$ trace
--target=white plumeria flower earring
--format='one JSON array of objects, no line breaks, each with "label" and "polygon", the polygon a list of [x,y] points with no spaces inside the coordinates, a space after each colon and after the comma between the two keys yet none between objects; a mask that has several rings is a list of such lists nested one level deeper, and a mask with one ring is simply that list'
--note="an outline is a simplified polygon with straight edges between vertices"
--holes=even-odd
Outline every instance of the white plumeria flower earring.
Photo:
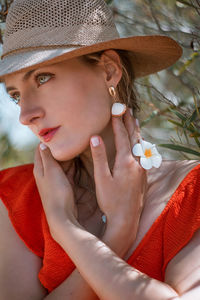
[{"label": "white plumeria flower earring", "polygon": [[162,157],[158,152],[156,148],[156,145],[143,140],[144,139],[140,139],[140,143],[135,144],[133,148],[132,147],[132,152],[135,156],[139,156],[140,158],[140,164],[144,169],[148,170],[152,168],[152,167],[159,168],[162,162]]},{"label": "white plumeria flower earring", "polygon": [[127,108],[125,104],[118,102],[116,102],[116,91],[115,87],[111,86],[110,88],[109,86],[109,94],[111,95],[115,102],[112,106],[112,112],[111,110],[112,115],[118,117],[118,116],[122,116],[126,111]]}]

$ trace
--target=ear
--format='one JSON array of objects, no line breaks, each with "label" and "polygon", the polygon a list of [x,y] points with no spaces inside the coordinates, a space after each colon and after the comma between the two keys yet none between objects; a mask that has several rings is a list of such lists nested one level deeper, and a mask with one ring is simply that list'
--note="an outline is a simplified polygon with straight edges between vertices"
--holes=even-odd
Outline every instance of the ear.
[{"label": "ear", "polygon": [[105,50],[101,56],[100,62],[100,64],[103,68],[105,76],[105,80],[107,87],[114,86],[116,87],[120,80],[122,76],[122,65],[120,59],[120,58],[117,52],[113,50]]}]

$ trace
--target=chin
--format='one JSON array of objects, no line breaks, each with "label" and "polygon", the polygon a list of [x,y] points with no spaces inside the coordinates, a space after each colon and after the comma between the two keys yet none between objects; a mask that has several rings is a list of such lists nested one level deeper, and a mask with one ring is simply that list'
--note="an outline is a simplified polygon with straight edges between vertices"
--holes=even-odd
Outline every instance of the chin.
[{"label": "chin", "polygon": [[51,152],[54,159],[60,162],[63,162],[68,161],[73,159],[77,156],[81,154],[89,145],[87,143],[87,146],[82,149],[80,149],[80,145],[79,144],[79,148],[73,149],[75,148],[70,148],[65,146],[61,147],[54,147],[49,146]]},{"label": "chin", "polygon": [[63,162],[68,161],[74,159],[77,155],[75,153],[71,153],[67,152],[69,153],[63,152],[58,153],[56,152],[57,153],[52,152],[52,157],[53,155],[54,159],[60,162]]}]

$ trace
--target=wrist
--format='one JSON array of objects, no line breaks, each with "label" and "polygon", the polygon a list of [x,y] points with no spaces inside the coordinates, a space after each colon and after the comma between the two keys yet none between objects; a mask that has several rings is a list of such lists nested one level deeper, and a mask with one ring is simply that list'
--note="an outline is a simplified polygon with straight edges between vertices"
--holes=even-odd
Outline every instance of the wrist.
[{"label": "wrist", "polygon": [[105,232],[102,237],[101,240],[115,252],[119,257],[123,258],[126,254],[127,252],[133,244],[135,240],[137,231],[133,229],[135,228],[134,227],[130,228],[125,223],[119,227],[119,223],[116,227],[116,223],[114,226],[108,225],[107,226]]},{"label": "wrist", "polygon": [[70,228],[76,226],[76,227],[80,227],[82,228],[80,224],[78,222],[73,214],[68,214],[70,213],[64,215],[66,216],[62,218],[48,218],[48,222],[49,228],[51,235],[56,242],[60,244],[63,239],[63,234],[65,234],[65,231],[67,227],[70,231]]}]

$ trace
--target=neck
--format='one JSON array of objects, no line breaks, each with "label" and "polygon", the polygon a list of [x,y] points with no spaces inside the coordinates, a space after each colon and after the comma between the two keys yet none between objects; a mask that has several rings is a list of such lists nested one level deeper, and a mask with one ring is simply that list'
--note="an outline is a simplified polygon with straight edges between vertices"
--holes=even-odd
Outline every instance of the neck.
[{"label": "neck", "polygon": [[[85,171],[81,173],[80,184],[81,186],[86,187],[90,191],[94,191],[88,195],[86,193],[86,197],[78,196],[79,200],[79,203],[83,212],[84,213],[80,213],[85,217],[92,209],[93,213],[96,210],[97,206],[97,201],[95,193],[94,167],[92,155],[90,148],[90,144],[87,149],[83,152],[80,154],[80,158],[89,176],[89,178]],[[111,120],[108,124],[100,134],[99,134],[103,140],[103,141],[105,145],[108,163],[111,171],[114,165],[116,153],[115,143]],[[73,159],[70,163],[68,162],[62,162],[62,167],[66,174],[67,174],[73,164]],[[74,174],[74,169],[72,166],[72,174]]]},{"label": "neck", "polygon": [[[108,164],[111,170],[112,169],[114,165],[116,152],[115,146],[114,135],[111,120],[108,124],[100,134],[101,138],[102,138],[105,145],[108,163]],[[81,153],[80,157],[83,163],[85,168],[90,176],[90,179],[89,183],[87,178],[82,178],[82,179],[81,183],[84,184],[88,185],[95,186],[94,175],[94,168],[93,159],[90,147],[90,144],[89,147],[82,153]]]}]

